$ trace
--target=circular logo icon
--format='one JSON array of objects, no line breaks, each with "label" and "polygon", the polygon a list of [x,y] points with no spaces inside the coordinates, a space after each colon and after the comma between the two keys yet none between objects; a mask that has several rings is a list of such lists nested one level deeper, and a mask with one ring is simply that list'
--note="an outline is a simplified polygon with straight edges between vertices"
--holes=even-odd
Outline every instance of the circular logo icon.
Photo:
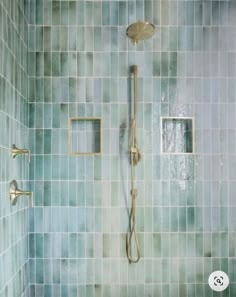
[{"label": "circular logo icon", "polygon": [[225,272],[221,271],[214,271],[209,277],[208,279],[208,283],[212,290],[217,291],[222,291],[226,289],[227,288],[229,284],[229,280],[228,276]]}]

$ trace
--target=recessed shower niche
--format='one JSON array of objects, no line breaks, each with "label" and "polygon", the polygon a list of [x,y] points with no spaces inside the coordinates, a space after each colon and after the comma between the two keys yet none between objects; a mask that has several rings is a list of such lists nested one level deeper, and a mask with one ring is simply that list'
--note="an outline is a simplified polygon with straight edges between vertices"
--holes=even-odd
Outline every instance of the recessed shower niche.
[{"label": "recessed shower niche", "polygon": [[68,137],[68,148],[69,154],[74,155],[90,154],[97,155],[101,154],[102,148],[102,122],[101,118],[93,118],[73,117],[69,118]]},{"label": "recessed shower niche", "polygon": [[188,117],[161,117],[161,152],[164,154],[194,154],[194,118]]}]

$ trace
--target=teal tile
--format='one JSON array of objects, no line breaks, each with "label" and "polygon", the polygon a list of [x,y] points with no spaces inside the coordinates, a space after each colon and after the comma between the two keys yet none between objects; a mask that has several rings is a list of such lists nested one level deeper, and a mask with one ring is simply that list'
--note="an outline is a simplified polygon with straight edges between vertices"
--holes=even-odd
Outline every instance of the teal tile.
[{"label": "teal tile", "polygon": [[[32,75],[41,76],[43,76],[44,72],[43,68],[44,66],[44,57],[42,53],[36,53],[36,73]],[[32,62],[33,61],[29,62],[32,63]]]},{"label": "teal tile", "polygon": [[93,53],[87,53],[86,56],[85,64],[86,66],[86,74],[87,78],[89,76],[93,76],[93,66],[94,64],[93,59],[94,61],[93,57]]},{"label": "teal tile", "polygon": [[206,2],[205,4],[204,2],[202,7],[203,13],[203,25],[208,26],[210,26],[211,22],[211,18],[212,4],[211,2]]},{"label": "teal tile", "polygon": [[39,283],[43,283],[44,279],[43,274],[43,260],[39,259],[37,259],[36,262],[36,282]]},{"label": "teal tile", "polygon": [[127,285],[121,285],[120,288],[120,296],[128,297],[128,292]]},{"label": "teal tile", "polygon": [[52,295],[52,286],[50,285],[45,285],[45,291],[44,289],[45,293],[45,297],[48,297]]},{"label": "teal tile", "polygon": [[[35,76],[35,53],[28,53],[28,72],[30,76]],[[37,55],[36,57],[36,63],[38,62]]]},{"label": "teal tile", "polygon": [[69,33],[69,50],[74,51],[76,50],[77,44],[77,39],[76,41],[77,35],[77,28],[75,27],[71,27]]},{"label": "teal tile", "polygon": [[69,79],[67,78],[62,78],[60,79],[61,93],[61,102],[68,102],[69,88]]},{"label": "teal tile", "polygon": [[76,251],[77,251],[77,253],[76,257],[80,258],[84,258],[85,256],[85,235],[83,234],[79,234],[75,237],[77,237],[77,247],[78,247]]},{"label": "teal tile", "polygon": [[34,205],[37,206],[42,206],[43,204],[43,187],[42,182],[38,181],[39,182],[35,182],[35,186],[34,191],[35,189],[34,200]]},{"label": "teal tile", "polygon": [[43,93],[44,98],[44,102],[51,102],[52,100],[52,82],[51,78],[45,78],[44,81],[43,85],[44,89],[44,95]]},{"label": "teal tile", "polygon": [[[161,286],[158,284],[154,284],[153,287],[153,292],[154,296],[162,294],[161,293]],[[143,295],[137,295],[141,297]]]},{"label": "teal tile", "polygon": [[[121,21],[121,24],[124,19],[125,15],[124,13],[124,16],[120,17],[120,18],[119,20],[119,3],[117,2],[111,2],[110,5],[110,17],[111,25],[114,26],[118,26],[120,20]],[[122,6],[123,6],[123,2],[122,4],[120,4]],[[105,7],[105,4],[104,5]]]},{"label": "teal tile", "polygon": [[93,183],[91,182],[86,182],[86,206],[88,206],[92,207],[94,204],[93,186]]},{"label": "teal tile", "polygon": [[159,207],[155,207],[154,209],[153,207],[153,231],[156,232],[160,232],[162,230],[161,223],[161,211]]},{"label": "teal tile", "polygon": [[37,102],[43,102],[43,79],[39,78],[40,79],[36,79],[35,82],[35,92],[36,90],[35,94],[36,94],[35,98]]},{"label": "teal tile", "polygon": [[52,65],[52,57],[51,53],[47,52],[45,52],[44,55],[44,76],[51,76],[52,72],[51,73]]},{"label": "teal tile", "polygon": [[37,1],[36,4],[36,25],[42,25],[43,23],[43,0],[39,0],[41,1]]},{"label": "teal tile", "polygon": [[76,58],[76,53],[70,53],[69,56],[69,76],[71,76],[76,77],[77,71],[76,73],[77,69],[76,65],[77,63],[76,64],[77,61],[76,60],[77,56]]},{"label": "teal tile", "polygon": [[59,25],[61,21],[61,2],[59,1],[53,1],[52,4],[52,24],[55,25]]},{"label": "teal tile", "polygon": [[51,39],[52,45],[52,50],[55,51],[59,51],[60,49],[60,28],[55,26],[53,26],[52,29],[51,33],[52,35],[51,34],[52,41]]},{"label": "teal tile", "polygon": [[177,232],[178,230],[178,208],[171,208],[171,212],[170,216],[171,214],[170,221],[170,230],[173,232]]},{"label": "teal tile", "polygon": [[49,25],[53,24],[52,23],[52,1],[44,1],[43,4],[43,10],[44,8],[43,15],[44,19],[43,20],[44,24]]},{"label": "teal tile", "polygon": [[[60,105],[58,104],[53,104],[53,106],[52,113],[53,111],[52,126],[54,128],[59,128],[60,126]],[[56,150],[59,146],[59,140],[58,138],[57,142],[54,147]],[[58,131],[55,131],[55,137],[58,133]],[[58,99],[58,97],[57,99],[55,95],[55,99],[59,100]]]},{"label": "teal tile", "polygon": [[95,223],[96,221],[95,227],[95,231],[98,232],[102,232],[103,228],[102,227],[102,222],[103,218],[102,213],[102,208],[96,208],[95,213]]},{"label": "teal tile", "polygon": [[[43,245],[44,247],[43,254],[45,258],[50,258],[52,255],[51,251],[52,241],[51,235],[49,233],[45,233],[43,236]],[[49,267],[48,268],[49,270]]]},{"label": "teal tile", "polygon": [[195,213],[195,209],[192,207],[188,207],[187,210],[187,228],[189,231],[193,231],[194,229]]},{"label": "teal tile", "polygon": [[68,50],[68,43],[69,35],[68,28],[66,27],[61,27],[60,30],[61,28],[60,33],[61,31],[60,45],[60,49],[61,51],[65,51]]},{"label": "teal tile", "polygon": [[86,237],[86,257],[89,258],[93,258],[94,256],[94,245],[93,236],[91,234],[87,234]]},{"label": "teal tile", "polygon": [[53,156],[52,159],[52,179],[58,179],[59,177],[59,165],[60,167],[59,157],[57,156]]},{"label": "teal tile", "polygon": [[44,27],[43,32],[43,37],[44,51],[50,51],[51,49],[51,32],[52,34],[51,30],[52,31],[51,27]]},{"label": "teal tile", "polygon": [[78,217],[80,218],[78,222],[78,232],[84,232],[86,227],[85,209],[83,208],[78,208],[77,211]]},{"label": "teal tile", "polygon": [[193,31],[193,27],[186,27],[186,50],[188,51],[192,51],[194,46]]},{"label": "teal tile", "polygon": [[95,50],[94,55],[98,54],[96,55],[100,54],[95,52],[100,51],[101,51],[102,47],[102,32],[101,27],[94,27],[94,52]]},{"label": "teal tile", "polygon": [[91,2],[87,1],[86,3],[85,1],[85,18],[86,22],[85,25],[88,26],[92,26],[94,23],[94,6],[93,2]]},{"label": "teal tile", "polygon": [[105,78],[101,81],[103,81],[103,93],[102,95],[104,104],[105,103],[109,103],[111,99],[111,94],[110,79]]},{"label": "teal tile", "polygon": [[106,258],[110,257],[110,244],[111,244],[110,242],[111,238],[110,240],[110,235],[108,234],[103,234],[103,257]]},{"label": "teal tile", "polygon": [[35,256],[35,235],[33,234],[29,234],[29,244],[30,242],[29,248],[30,246],[29,250],[29,254],[31,258],[34,258]]},{"label": "teal tile", "polygon": [[169,5],[169,19],[168,21],[169,25],[177,25],[178,21],[178,1],[174,1],[170,4],[172,5]]},{"label": "teal tile", "polygon": [[30,28],[29,26],[29,30],[28,34],[29,38],[29,42],[28,44],[29,50],[33,50],[35,47],[36,40],[35,39],[35,29],[31,26]]},{"label": "teal tile", "polygon": [[92,27],[85,27],[85,37],[86,35],[85,42],[85,50],[88,51],[93,51],[94,45],[94,31]]},{"label": "teal tile", "polygon": [[102,25],[110,25],[110,2],[108,1],[103,1],[102,4]]},{"label": "teal tile", "polygon": [[[101,26],[102,20],[102,3],[100,2],[95,2],[94,5],[94,25],[97,26]],[[96,34],[95,35],[96,37]]]},{"label": "teal tile", "polygon": [[50,154],[51,152],[51,130],[47,129],[49,130],[44,130],[44,154]]},{"label": "teal tile", "polygon": [[61,294],[64,296],[68,296],[69,294],[69,286],[64,284],[62,285],[61,286]]},{"label": "teal tile", "polygon": [[65,1],[61,1],[60,4],[60,16],[58,15],[54,15],[54,20],[56,16],[57,19],[56,20],[58,23],[60,20],[60,24],[63,25],[68,25],[68,8],[69,2]]},{"label": "teal tile", "polygon": [[81,75],[82,77],[85,76],[85,57],[83,53],[79,53],[78,55],[77,53],[77,74],[80,78]]},{"label": "teal tile", "polygon": [[160,76],[161,66],[161,60],[160,53],[156,52],[154,52],[153,55],[153,76]]},{"label": "teal tile", "polygon": [[163,281],[162,288],[162,292],[163,296],[167,297],[168,295],[169,297],[169,287],[168,283],[170,283],[169,278],[169,261],[168,259],[164,259],[162,262],[162,283]]},{"label": "teal tile", "polygon": [[67,52],[62,52],[60,56],[60,66],[61,66],[60,70],[60,74],[63,76],[68,76],[69,74],[69,57]]},{"label": "teal tile", "polygon": [[36,142],[35,149],[36,147],[35,152],[37,154],[42,154],[43,152],[43,130],[39,129],[38,129],[34,132],[36,132]]},{"label": "teal tile", "polygon": [[55,284],[59,284],[60,282],[60,269],[63,272],[66,267],[67,262],[63,260],[59,261],[61,260],[54,259],[53,262],[52,269],[53,267],[53,283]]},{"label": "teal tile", "polygon": [[175,53],[170,53],[169,56],[169,67],[168,72],[170,77],[176,77],[177,73],[177,53],[173,52]]},{"label": "teal tile", "polygon": [[67,4],[69,4],[69,25],[75,25],[76,23],[76,1],[71,1]]},{"label": "teal tile", "polygon": [[120,3],[119,1],[119,13],[117,14],[119,17],[119,25],[126,25],[127,23],[127,3],[125,1],[121,1]]},{"label": "teal tile", "polygon": [[186,209],[184,208],[180,208],[179,211],[179,231],[185,231],[186,229]]},{"label": "teal tile", "polygon": [[44,200],[43,205],[46,206],[50,206],[51,204],[51,182],[47,181],[49,182],[45,182],[44,185]]},{"label": "teal tile", "polygon": [[[83,51],[85,48],[85,44],[84,40],[85,38],[84,27],[77,27],[76,30],[77,34],[76,43],[76,50],[79,51]],[[95,27],[95,38],[98,34]],[[97,41],[96,39],[95,45],[95,49],[96,49]],[[83,2],[76,2],[78,3],[82,3],[83,5]]]},{"label": "teal tile", "polygon": [[36,251],[36,258],[43,258],[43,235],[41,234],[36,234],[36,243],[35,241],[36,245],[35,244]]},{"label": "teal tile", "polygon": [[76,1],[76,14],[77,18],[76,16],[77,25],[85,25],[85,2],[77,1]]},{"label": "teal tile", "polygon": [[35,160],[36,159],[35,167],[36,166],[37,166],[37,170],[35,174],[35,179],[38,180],[42,180],[43,176],[42,156],[36,156]]},{"label": "teal tile", "polygon": [[153,233],[153,256],[154,258],[158,258],[161,257],[161,237],[160,233]]},{"label": "teal tile", "polygon": [[112,62],[111,75],[112,77],[116,77],[114,79],[117,77],[118,77],[119,71],[119,66],[118,61],[119,57],[118,53],[114,52],[115,53],[111,53],[111,64]]}]

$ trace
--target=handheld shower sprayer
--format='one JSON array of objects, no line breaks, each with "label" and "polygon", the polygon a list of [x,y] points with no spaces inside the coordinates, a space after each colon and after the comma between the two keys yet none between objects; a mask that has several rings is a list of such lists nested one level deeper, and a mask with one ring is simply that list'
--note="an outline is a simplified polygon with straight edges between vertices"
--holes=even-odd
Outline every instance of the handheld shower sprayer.
[{"label": "handheld shower sprayer", "polygon": [[[130,132],[130,138],[129,142],[130,148],[130,152],[131,174],[131,195],[132,199],[130,215],[130,229],[126,236],[126,250],[128,259],[130,263],[137,263],[141,257],[140,252],[139,243],[136,231],[136,201],[138,193],[138,189],[135,186],[135,167],[141,159],[141,155],[140,151],[138,147],[137,134],[137,125],[138,103],[138,93],[137,78],[138,68],[135,64],[133,68],[134,76],[134,108],[133,117],[131,121]],[[134,237],[137,253],[135,259],[132,255],[132,240]]]}]

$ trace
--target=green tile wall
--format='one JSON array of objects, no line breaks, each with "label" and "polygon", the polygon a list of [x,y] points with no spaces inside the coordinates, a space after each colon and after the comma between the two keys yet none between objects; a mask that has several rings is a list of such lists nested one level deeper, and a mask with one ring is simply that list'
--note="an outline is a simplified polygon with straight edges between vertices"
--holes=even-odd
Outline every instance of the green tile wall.
[{"label": "green tile wall", "polygon": [[[204,296],[217,296],[209,288],[207,282],[209,274],[215,270],[224,270],[230,276],[230,287],[220,295],[234,297],[236,289],[235,275],[236,187],[235,103],[236,1],[182,1],[178,0],[116,1],[39,1],[29,1],[28,11],[29,19],[28,60],[29,86],[29,133],[30,147],[33,153],[30,169],[31,186],[35,194],[35,207],[30,213],[29,248],[31,297],[74,296],[99,297],[179,296],[183,297]],[[131,205],[130,192],[130,168],[127,154],[131,104],[133,98],[131,68],[134,63],[139,66],[139,113],[138,128],[140,148],[143,153],[142,161],[137,170],[137,182],[139,193],[137,203],[137,226],[142,258],[138,264],[130,265],[127,261],[125,251],[125,235],[128,225],[127,206]],[[68,118],[74,116],[103,117],[103,156],[68,156],[67,133]],[[195,135],[195,156],[160,155],[160,116],[180,116],[195,117],[196,130]],[[158,30],[153,38],[134,47],[125,35],[127,25],[139,19],[144,19],[155,24]]]},{"label": "green tile wall", "polygon": [[28,147],[28,115],[29,111],[28,98],[27,50],[28,44],[28,29],[24,1],[16,1],[0,0],[0,191],[1,195],[0,208],[0,297],[29,297],[29,285],[28,270],[29,266],[28,247],[28,204],[25,198],[20,198],[16,206],[10,206],[9,193],[9,184],[12,179],[17,179],[20,188],[28,189],[29,169],[26,157],[20,156],[13,160],[10,154],[10,148],[14,143],[19,147]]}]

